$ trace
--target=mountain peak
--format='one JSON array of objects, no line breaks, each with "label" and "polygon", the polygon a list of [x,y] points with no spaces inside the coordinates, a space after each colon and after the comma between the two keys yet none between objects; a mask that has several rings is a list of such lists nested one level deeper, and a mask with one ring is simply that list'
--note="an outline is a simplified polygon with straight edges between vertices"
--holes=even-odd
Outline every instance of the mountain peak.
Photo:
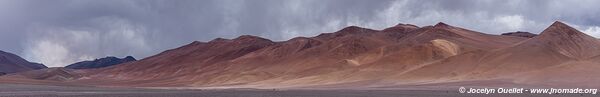
[{"label": "mountain peak", "polygon": [[449,27],[451,26],[447,24],[442,22],[438,22],[435,26],[434,24],[434,27]]},{"label": "mountain peak", "polygon": [[355,26],[349,26],[347,27],[346,27],[338,31],[339,32],[349,32],[358,31],[362,29],[366,29],[361,27]]},{"label": "mountain peak", "polygon": [[552,26],[568,26],[568,25],[559,21],[554,21],[556,22],[552,22],[554,23],[550,25]]},{"label": "mountain peak", "polygon": [[400,23],[394,26],[395,27],[401,27],[414,28],[420,28],[418,26],[410,24],[406,24]]},{"label": "mountain peak", "polygon": [[532,41],[536,41],[547,44],[549,46],[562,54],[572,58],[579,59],[583,59],[598,55],[600,55],[600,50],[597,48],[600,47],[600,42],[595,38],[577,30],[577,29],[571,27],[561,22],[557,21],[551,25],[543,31],[542,31],[538,37],[534,37]]},{"label": "mountain peak", "polygon": [[126,56],[126,57],[122,59],[129,60],[138,60],[134,58],[135,57],[130,56]]},{"label": "mountain peak", "polygon": [[261,37],[250,35],[242,35],[238,37],[235,39],[249,38],[261,38]]},{"label": "mountain peak", "polygon": [[228,41],[231,39],[219,38],[221,37],[217,38],[216,38],[208,42],[213,42],[211,43],[217,42],[221,42]]},{"label": "mountain peak", "polygon": [[547,28],[541,33],[540,32],[540,36],[546,37],[563,36],[581,35],[591,37],[579,31],[574,28],[571,27],[566,24],[563,23],[559,21],[557,21],[555,22]]},{"label": "mountain peak", "polygon": [[233,40],[244,41],[254,41],[258,40],[263,41],[267,41],[272,42],[271,40],[256,36],[250,35],[242,35],[238,37]]},{"label": "mountain peak", "polygon": [[559,21],[555,21],[554,23],[549,26],[549,28],[553,27],[566,28],[573,28],[568,25]]},{"label": "mountain peak", "polygon": [[404,32],[416,29],[420,28],[419,27],[415,25],[410,24],[406,24],[400,23],[392,27],[386,28],[383,30],[381,31],[386,32]]},{"label": "mountain peak", "polygon": [[315,38],[324,39],[330,39],[335,37],[339,37],[349,35],[364,35],[371,32],[377,32],[377,30],[367,29],[369,28],[364,28],[356,26],[349,26],[347,27],[346,27],[333,33],[324,33],[320,34]]}]

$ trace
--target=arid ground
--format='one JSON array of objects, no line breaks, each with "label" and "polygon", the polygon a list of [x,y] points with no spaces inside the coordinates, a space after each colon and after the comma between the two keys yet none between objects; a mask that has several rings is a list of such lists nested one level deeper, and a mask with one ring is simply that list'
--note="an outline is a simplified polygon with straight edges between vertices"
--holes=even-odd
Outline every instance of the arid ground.
[{"label": "arid ground", "polygon": [[151,89],[129,88],[118,88],[96,87],[68,86],[29,85],[15,84],[0,84],[0,97],[83,97],[81,96],[90,97],[594,97],[597,95],[585,94],[556,94],[552,95],[548,94],[471,94],[462,94],[457,91],[452,89],[440,90],[415,90],[393,89],[365,90],[343,90],[327,89],[325,90],[321,89],[317,90],[305,89],[276,90],[260,89],[235,89],[213,90],[189,89],[181,89],[177,90],[171,89]]}]

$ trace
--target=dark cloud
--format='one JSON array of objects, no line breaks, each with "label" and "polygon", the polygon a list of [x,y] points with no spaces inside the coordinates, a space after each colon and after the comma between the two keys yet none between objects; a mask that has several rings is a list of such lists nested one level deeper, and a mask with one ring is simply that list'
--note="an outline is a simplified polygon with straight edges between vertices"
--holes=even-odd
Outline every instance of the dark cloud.
[{"label": "dark cloud", "polygon": [[25,0],[0,0],[0,50],[12,52],[24,57],[29,60],[41,62],[51,66],[61,66],[77,61],[108,56],[121,56],[132,55],[139,58],[146,57],[168,49],[177,47],[197,40],[202,41],[208,41],[218,37],[233,38],[243,34],[256,35],[279,41],[299,36],[312,36],[325,32],[333,32],[346,26],[355,25],[377,29],[381,29],[400,23],[408,23],[423,26],[442,22],[483,32],[493,34],[517,30],[537,33],[556,20],[564,21],[593,36],[600,37],[600,29],[599,25],[600,9],[596,4],[600,4],[599,0],[379,0],[375,1],[369,0],[174,0]]}]

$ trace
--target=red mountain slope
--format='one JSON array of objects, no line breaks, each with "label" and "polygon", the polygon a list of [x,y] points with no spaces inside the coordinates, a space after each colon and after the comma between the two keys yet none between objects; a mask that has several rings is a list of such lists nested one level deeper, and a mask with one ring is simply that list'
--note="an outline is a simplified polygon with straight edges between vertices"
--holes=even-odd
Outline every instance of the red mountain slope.
[{"label": "red mountain slope", "polygon": [[326,33],[313,37],[298,37],[286,41],[274,42],[260,37],[244,35],[234,39],[224,39],[220,38],[207,42],[194,42],[138,61],[126,63],[105,68],[74,71],[82,77],[65,83],[90,84],[95,85],[156,87],[173,86],[211,87],[230,88],[272,88],[305,87],[353,88],[368,87],[390,87],[406,85],[422,85],[477,82],[488,83],[541,85],[561,85],[577,83],[587,83],[593,86],[593,82],[600,81],[597,76],[600,61],[600,43],[596,39],[578,31],[560,22],[555,22],[538,36],[531,38],[486,34],[440,23],[433,26],[418,27],[410,24],[401,24],[381,30],[375,30],[353,26],[347,27],[333,33]]}]

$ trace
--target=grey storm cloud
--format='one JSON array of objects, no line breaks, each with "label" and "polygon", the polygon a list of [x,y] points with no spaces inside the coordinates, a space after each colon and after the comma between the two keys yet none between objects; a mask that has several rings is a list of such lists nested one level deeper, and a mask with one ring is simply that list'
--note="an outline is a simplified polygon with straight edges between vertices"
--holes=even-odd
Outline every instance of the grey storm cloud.
[{"label": "grey storm cloud", "polygon": [[74,62],[110,56],[116,56],[121,57],[129,55],[139,58],[147,57],[168,49],[174,48],[195,41],[209,41],[217,37],[232,38],[245,34],[260,36],[274,40],[281,41],[300,36],[314,36],[320,33],[333,32],[347,26],[353,25],[376,29],[381,29],[401,23],[415,24],[421,26],[432,25],[438,22],[444,22],[448,24],[491,34],[496,34],[512,31],[529,31],[537,34],[553,22],[559,20],[567,23],[586,33],[596,37],[600,37],[600,9],[598,0],[0,0],[0,50],[16,53],[31,61],[40,62],[52,67],[64,66]]}]

